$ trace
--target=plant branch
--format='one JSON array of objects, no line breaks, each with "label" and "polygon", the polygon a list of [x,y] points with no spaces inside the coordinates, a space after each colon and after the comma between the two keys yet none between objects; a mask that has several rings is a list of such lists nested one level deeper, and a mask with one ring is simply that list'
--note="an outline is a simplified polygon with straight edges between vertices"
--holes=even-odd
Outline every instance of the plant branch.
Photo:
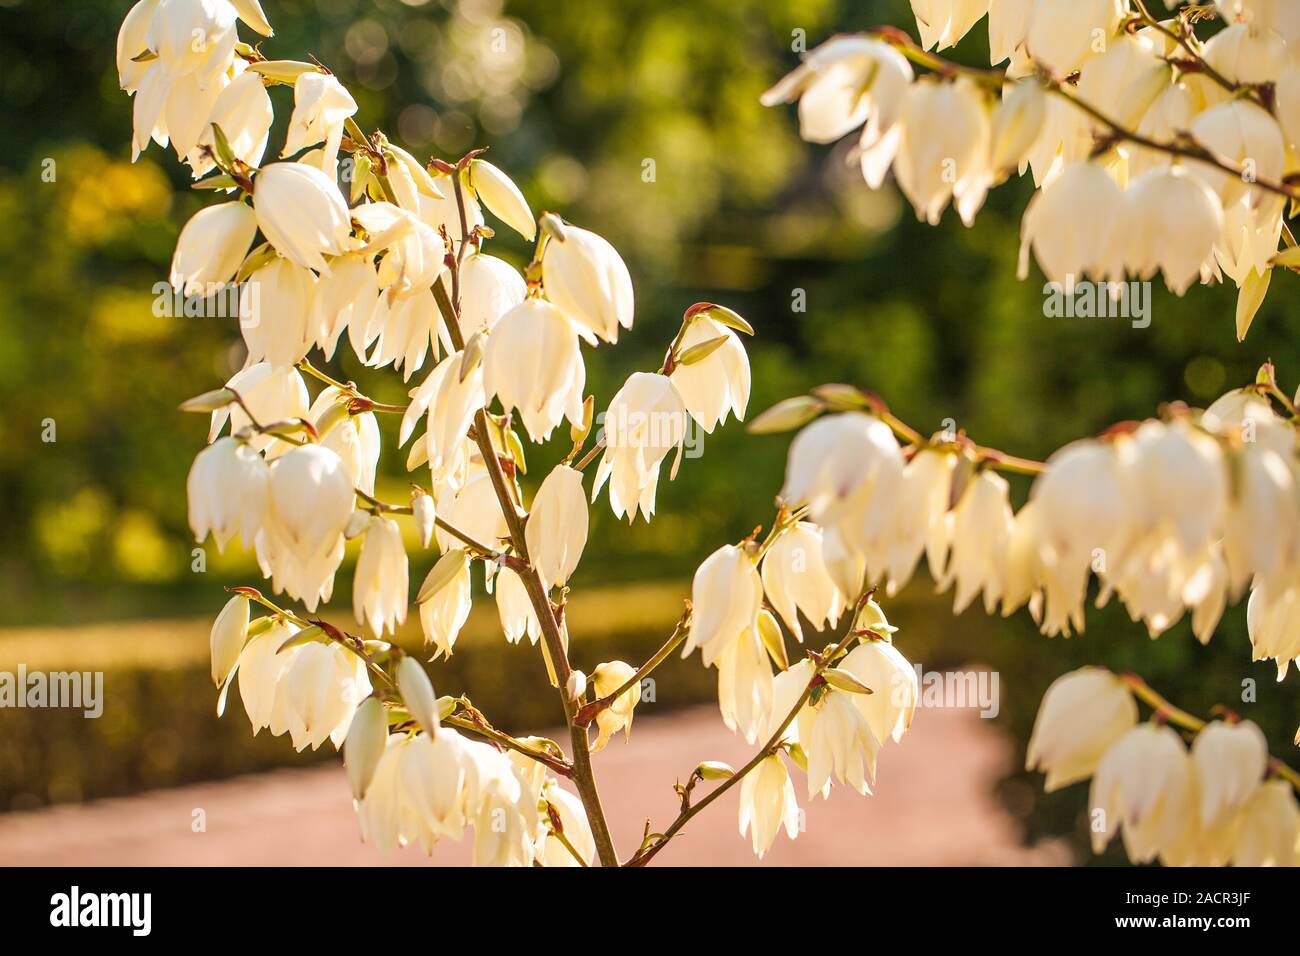
[{"label": "plant branch", "polygon": [[674,650],[684,641],[689,631],[692,612],[692,603],[688,600],[685,608],[668,640],[633,675],[613,692],[580,707],[574,717],[574,723],[585,727],[595,720],[598,714],[611,706],[628,691],[637,686],[652,672],[669,657]]}]

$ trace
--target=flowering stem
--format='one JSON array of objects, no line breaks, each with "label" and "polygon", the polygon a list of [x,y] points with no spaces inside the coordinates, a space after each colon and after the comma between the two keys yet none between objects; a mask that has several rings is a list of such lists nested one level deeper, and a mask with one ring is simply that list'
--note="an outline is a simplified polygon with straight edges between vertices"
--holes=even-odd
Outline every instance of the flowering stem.
[{"label": "flowering stem", "polygon": [[575,714],[574,723],[587,727],[596,718],[598,714],[611,706],[628,691],[639,684],[654,670],[668,658],[688,635],[693,605],[687,600],[685,609],[669,638],[661,648],[638,669],[636,673],[611,693],[584,705]]},{"label": "flowering stem", "polygon": [[[513,549],[526,566],[519,572],[542,630],[548,653],[554,668],[573,749],[572,764],[574,781],[585,809],[602,866],[618,866],[619,862],[600,799],[591,765],[590,744],[586,726],[575,723],[576,704],[566,692],[571,670],[564,639],[545,585],[529,560],[523,524],[504,476],[496,450],[493,446],[485,408],[478,408],[475,413],[475,438],[507,524]],[[454,350],[464,350],[458,310],[441,276],[432,288]],[[462,223],[465,219],[463,191],[456,176],[456,192]],[[453,290],[459,291],[459,259],[452,258]]]},{"label": "flowering stem", "polygon": [[489,739],[508,749],[534,760],[556,773],[567,778],[572,778],[572,767],[565,760],[528,746],[521,741],[495,728],[474,709],[470,718],[464,718],[454,715],[442,719],[443,723],[476,733]]},{"label": "flowering stem", "polygon": [[[1206,722],[1173,704],[1147,684],[1145,680],[1138,675],[1126,672],[1119,677],[1135,696],[1151,707],[1160,718],[1193,733],[1198,733],[1206,726]],[[1300,773],[1279,759],[1270,755],[1269,768],[1274,774],[1290,783],[1296,790],[1300,792]]]},{"label": "flowering stem", "polygon": [[851,626],[841,641],[828,653],[820,657],[812,656],[815,663],[813,676],[793,707],[765,745],[759,750],[749,762],[693,806],[688,804],[688,797],[684,797],[682,810],[671,825],[648,846],[643,846],[625,865],[631,867],[644,866],[697,814],[721,796],[780,748],[784,734],[822,680],[821,675],[844,651],[849,643],[856,635]]},{"label": "flowering stem", "polygon": [[[441,517],[435,516],[435,525],[459,540],[480,556],[486,558],[496,557],[499,551],[484,544]],[[396,505],[385,502],[358,489],[354,489],[356,495],[368,503],[376,513],[391,513],[409,515],[413,513],[411,506]]]},{"label": "flowering stem", "polygon": [[1199,50],[1193,46],[1190,39],[1184,33],[1171,30],[1149,12],[1143,0],[1134,0],[1141,21],[1175,42],[1184,49],[1197,65],[1197,70],[1208,76],[1215,82],[1229,92],[1235,93],[1240,89],[1239,85],[1229,80],[1207,62]]},{"label": "flowering stem", "polygon": [[352,397],[356,402],[361,404],[357,411],[373,411],[397,413],[405,413],[407,406],[382,403],[374,401],[360,392],[352,382],[343,383],[337,380],[313,365],[308,359],[304,358],[295,364],[297,368],[325,384],[335,388]]}]

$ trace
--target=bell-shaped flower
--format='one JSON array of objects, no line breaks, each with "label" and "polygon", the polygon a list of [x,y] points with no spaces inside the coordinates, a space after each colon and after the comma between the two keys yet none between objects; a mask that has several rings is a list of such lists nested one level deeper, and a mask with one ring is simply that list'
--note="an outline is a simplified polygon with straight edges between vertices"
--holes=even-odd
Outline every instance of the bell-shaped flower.
[{"label": "bell-shaped flower", "polygon": [[903,474],[904,460],[897,441],[890,428],[874,416],[857,412],[846,412],[823,417],[802,429],[791,443],[788,453],[785,480],[780,497],[790,505],[807,504],[812,521],[826,528],[837,524],[864,503],[890,508]]},{"label": "bell-shaped flower", "polygon": [[[565,846],[553,833],[552,828],[548,826],[542,845],[536,856],[547,866],[572,867],[592,864],[596,855],[596,846],[582,802],[551,779],[546,782],[542,797],[558,816],[560,829],[569,846]],[[579,859],[575,859],[570,847],[576,852]]]},{"label": "bell-shaped flower", "polygon": [[405,623],[409,591],[408,561],[399,526],[391,519],[375,517],[370,520],[362,541],[362,545],[355,572],[353,596],[354,614],[358,622],[366,624],[377,638],[385,632],[395,633],[397,626]]},{"label": "bell-shaped flower", "polygon": [[991,129],[990,107],[986,94],[972,81],[963,78],[953,82],[919,81],[911,86],[903,102],[899,121],[903,130],[894,164],[894,170],[900,187],[915,208],[918,218],[937,225],[950,199],[954,200],[964,223],[969,226],[983,203],[992,179],[989,164]]},{"label": "bell-shaped flower", "polygon": [[1236,829],[1232,855],[1232,864],[1239,867],[1273,866],[1292,867],[1300,860],[1300,808],[1292,784],[1282,779],[1265,781],[1256,789],[1241,811]]},{"label": "bell-shaped flower", "polygon": [[247,444],[227,435],[198,453],[187,478],[188,516],[196,541],[202,542],[210,532],[220,552],[237,533],[246,547],[251,547],[266,518],[270,491],[270,471],[262,457]]},{"label": "bell-shaped flower", "polygon": [[217,97],[193,148],[186,157],[194,178],[200,178],[215,169],[214,155],[216,139],[213,127],[220,127],[234,157],[254,168],[261,164],[274,117],[272,104],[261,76],[253,71],[246,71],[234,79]]},{"label": "bell-shaped flower", "polygon": [[956,581],[954,612],[961,613],[982,590],[986,613],[992,613],[1000,601],[1006,580],[1008,551],[1014,520],[1008,498],[1008,482],[994,471],[984,470],[972,477],[952,513],[952,542],[950,562],[945,577],[939,584],[942,591]]},{"label": "bell-shaped flower", "polygon": [[466,342],[477,332],[491,330],[502,316],[524,302],[527,289],[524,279],[515,269],[502,259],[476,251],[465,257],[461,266],[460,281],[460,328]]},{"label": "bell-shaped flower", "polygon": [[[480,465],[471,472],[466,481],[453,493],[439,498],[440,511],[448,523],[489,547],[509,537],[509,527],[503,514],[489,475]],[[458,539],[439,527],[434,535],[439,547],[443,551],[460,546]]]},{"label": "bell-shaped flower", "polygon": [[1064,78],[1077,71],[1084,62],[1098,50],[1098,38],[1107,43],[1113,42],[1127,9],[1127,3],[1122,0],[1038,0],[1031,16],[1025,43],[1030,56],[1057,76]]},{"label": "bell-shaped flower", "polygon": [[345,329],[358,359],[366,361],[366,350],[373,339],[368,329],[377,308],[380,291],[374,266],[368,258],[356,254],[339,257],[332,262],[330,272],[319,280],[315,288],[308,332],[327,360],[333,357],[339,337]]},{"label": "bell-shaped flower", "polygon": [[228,202],[204,208],[194,215],[181,230],[172,261],[169,282],[186,296],[207,295],[233,278],[251,245],[257,229],[256,218],[251,208],[240,202]]},{"label": "bell-shaped flower", "polygon": [[908,61],[890,45],[877,39],[857,36],[840,36],[819,45],[806,56],[803,63],[763,94],[761,101],[766,107],[799,99],[800,136],[809,142],[829,144],[865,124],[864,140],[869,145],[883,137],[894,127],[903,95],[913,80],[914,73]]},{"label": "bell-shaped flower", "polygon": [[1195,140],[1217,158],[1241,167],[1250,174],[1250,178],[1199,166],[1196,170],[1218,193],[1226,206],[1244,195],[1251,194],[1253,205],[1258,206],[1264,199],[1263,194],[1253,189],[1250,183],[1260,179],[1279,180],[1286,170],[1286,149],[1283,135],[1277,121],[1265,109],[1246,99],[1233,99],[1198,114],[1189,131]]},{"label": "bell-shaped flower", "polygon": [[315,424],[321,445],[335,452],[342,460],[355,487],[364,493],[373,495],[377,465],[381,450],[381,438],[375,413],[371,411],[351,415],[345,411],[351,397],[334,386],[329,386],[320,393],[307,415]]},{"label": "bell-shaped flower", "polygon": [[697,568],[692,585],[693,611],[683,656],[687,656],[697,648],[701,648],[703,664],[711,666],[730,645],[755,624],[762,603],[763,585],[753,560],[741,546],[725,545],[714,552]]},{"label": "bell-shaped flower", "polygon": [[1126,245],[1124,260],[1128,272],[1145,281],[1161,270],[1169,288],[1180,296],[1195,282],[1209,279],[1214,273],[1214,252],[1224,227],[1224,214],[1217,195],[1198,177],[1189,173],[1181,166],[1148,170],[1132,181],[1127,192],[1122,238]]},{"label": "bell-shaped flower", "polygon": [[[710,433],[732,412],[738,421],[744,420],[750,393],[751,375],[749,359],[741,341],[734,331],[707,317],[697,316],[690,321],[680,344],[681,354],[689,356],[690,349],[698,347],[710,349],[700,360],[676,365],[670,376],[690,414],[706,433]],[[720,344],[711,346],[718,339],[722,340]]]},{"label": "bell-shaped flower", "polygon": [[337,256],[346,251],[350,240],[351,225],[349,211],[335,182],[319,169],[303,163],[280,162],[267,165],[260,170],[254,180],[254,205],[259,227],[273,247],[282,255],[297,265],[324,273],[329,271],[324,255]]},{"label": "bell-shaped flower", "polygon": [[573,425],[581,427],[584,413],[583,406],[586,375],[578,335],[571,324],[554,305],[536,298],[526,300],[502,317],[489,335],[483,358],[482,382],[487,398],[499,397],[505,410],[517,409],[531,440],[545,442],[555,428],[566,416]]},{"label": "bell-shaped flower", "polygon": [[911,724],[919,699],[919,682],[916,670],[890,641],[868,640],[858,645],[835,666],[840,670],[848,673],[873,693],[850,695],[853,702],[866,719],[876,740],[882,743],[891,738],[898,743]]},{"label": "bell-shaped flower", "polygon": [[1149,863],[1164,851],[1176,846],[1196,820],[1195,779],[1192,762],[1182,741],[1172,728],[1148,723],[1131,729],[1107,750],[1099,763],[1091,785],[1089,803],[1093,820],[1092,843],[1094,852],[1101,853],[1117,831],[1122,831],[1124,845],[1131,863]]},{"label": "bell-shaped flower", "polygon": [[829,572],[824,559],[824,538],[822,530],[811,522],[801,521],[779,536],[763,557],[761,573],[763,588],[768,600],[794,636],[802,643],[803,637],[799,616],[800,611],[817,630],[835,626],[845,606],[844,598]]},{"label": "bell-shaped flower", "polygon": [[602,422],[605,448],[597,473],[592,494],[593,502],[607,480],[610,484],[610,505],[617,518],[626,515],[630,523],[639,510],[648,521],[654,512],[660,465],[669,452],[677,448],[679,460],[686,434],[688,414],[672,380],[662,374],[638,372],[632,374],[611,401]]},{"label": "bell-shaped flower", "polygon": [[819,701],[803,708],[798,717],[800,743],[807,757],[808,797],[829,795],[832,775],[840,783],[846,783],[860,794],[867,795],[875,779],[876,758],[880,745],[863,713],[852,699],[859,695],[839,690],[827,685]]},{"label": "bell-shaped flower", "polygon": [[1201,826],[1204,831],[1210,832],[1230,826],[1261,784],[1269,761],[1267,740],[1256,723],[1249,721],[1230,723],[1215,719],[1198,732],[1191,748],[1192,763],[1196,774]]},{"label": "bell-shaped flower", "polygon": [[247,639],[249,627],[249,598],[240,592],[234,595],[226,604],[214,622],[210,635],[211,674],[215,685],[220,688],[234,671]]},{"label": "bell-shaped flower", "polygon": [[631,328],[634,315],[634,293],[630,275],[624,262],[612,245],[598,234],[565,223],[562,236],[552,235],[546,243],[542,258],[542,271],[546,298],[581,329],[585,338],[594,343],[597,338],[616,343],[621,328]]},{"label": "bell-shaped flower", "polygon": [[761,859],[773,844],[782,828],[790,839],[796,839],[800,830],[801,816],[794,788],[780,753],[773,753],[762,760],[741,782],[739,829],[742,836],[749,832],[754,852]]},{"label": "bell-shaped flower", "polygon": [[264,361],[275,367],[290,366],[303,359],[313,344],[312,309],[318,280],[310,270],[281,257],[277,257],[266,265],[253,272],[240,289],[240,329],[248,350],[250,363]]},{"label": "bell-shaped flower", "polygon": [[1029,201],[1022,223],[1020,277],[1027,278],[1029,255],[1031,249],[1048,280],[1071,289],[1087,275],[1099,280],[1122,276],[1125,241],[1120,229],[1126,208],[1124,194],[1108,173],[1097,163],[1079,162],[1068,166]]},{"label": "bell-shaped flower", "polygon": [[355,654],[336,643],[322,643],[312,641],[295,648],[281,678],[278,692],[284,694],[287,704],[290,736],[296,750],[315,749],[328,739],[338,748],[342,746],[356,708],[372,691],[365,663]]},{"label": "bell-shaped flower", "polygon": [[147,47],[157,54],[159,68],[170,77],[178,78],[194,74],[207,83],[228,67],[237,38],[235,26],[237,15],[236,8],[224,0],[161,0],[151,20],[147,36]]},{"label": "bell-shaped flower", "polygon": [[1026,770],[1041,770],[1046,774],[1045,791],[1049,793],[1092,776],[1103,756],[1117,741],[1137,725],[1138,709],[1130,691],[1116,675],[1102,668],[1084,667],[1057,678],[1045,692],[1034,725],[1027,751]]},{"label": "bell-shaped flower", "polygon": [[[226,383],[229,388],[238,392],[248,409],[259,423],[265,425],[272,422],[306,417],[308,413],[309,395],[301,375],[295,367],[276,367],[266,362],[257,362],[246,366]],[[250,419],[242,406],[231,404],[212,413],[208,441],[215,441],[228,420],[233,434],[250,425]],[[268,460],[280,456],[292,447],[270,436],[257,434],[250,437],[248,443],[254,450],[264,452]]]},{"label": "bell-shaped flower", "polygon": [[779,642],[781,638],[779,626],[771,613],[763,610],[750,623],[741,634],[721,651],[715,659],[718,671],[718,699],[724,723],[731,731],[741,733],[748,743],[753,744],[770,723],[774,691],[772,664],[763,636],[765,631],[769,639]]},{"label": "bell-shaped flower", "polygon": [[916,18],[923,48],[927,50],[943,50],[956,45],[985,14],[989,12],[990,0],[912,0],[911,7]]},{"label": "bell-shaped flower", "polygon": [[436,655],[440,653],[445,657],[450,656],[456,640],[469,615],[471,608],[469,564],[468,553],[462,549],[454,549],[446,552],[429,572],[416,598],[420,611],[420,618],[426,646],[433,643]]},{"label": "bell-shaped flower", "polygon": [[300,74],[294,84],[294,107],[281,156],[287,157],[309,146],[322,143],[325,154],[330,157],[337,156],[345,120],[357,112],[357,103],[334,75],[317,71],[307,71]]},{"label": "bell-shaped flower", "polygon": [[298,633],[298,627],[273,617],[271,625],[248,639],[236,665],[240,696],[255,736],[262,728],[268,728],[273,736],[279,736],[288,731],[290,723],[289,702],[281,687],[281,679],[298,648],[280,649]]},{"label": "bell-shaped flower", "polygon": [[[598,713],[596,718],[598,733],[597,739],[592,746],[592,752],[603,750],[613,735],[623,730],[629,738],[634,710],[641,697],[641,686],[634,683],[629,689],[613,701],[611,705]],[[636,672],[634,668],[622,661],[600,663],[590,674],[590,682],[594,695],[598,699],[613,693],[634,676]]]},{"label": "bell-shaped flower", "polygon": [[534,646],[541,635],[541,627],[527,589],[519,575],[510,568],[502,567],[496,576],[494,585],[497,608],[502,629],[508,642],[514,644],[519,643],[526,636]]},{"label": "bell-shaped flower", "polygon": [[387,722],[383,702],[378,698],[373,696],[366,699],[358,708],[350,725],[343,747],[344,761],[354,800],[359,802],[364,798],[388,744]]},{"label": "bell-shaped flower", "polygon": [[135,93],[150,64],[136,59],[148,50],[148,38],[152,20],[161,0],[139,0],[130,8],[119,29],[116,44],[116,61],[120,88],[127,93]]},{"label": "bell-shaped flower", "polygon": [[569,466],[562,464],[555,467],[543,481],[534,497],[525,528],[525,540],[529,558],[548,588],[565,585],[580,561],[587,540],[589,519],[586,498],[582,483],[582,473]]},{"label": "bell-shaped flower", "polygon": [[536,234],[536,222],[524,196],[512,180],[496,166],[478,157],[470,161],[468,169],[468,182],[475,195],[491,213],[528,241],[533,240]]}]

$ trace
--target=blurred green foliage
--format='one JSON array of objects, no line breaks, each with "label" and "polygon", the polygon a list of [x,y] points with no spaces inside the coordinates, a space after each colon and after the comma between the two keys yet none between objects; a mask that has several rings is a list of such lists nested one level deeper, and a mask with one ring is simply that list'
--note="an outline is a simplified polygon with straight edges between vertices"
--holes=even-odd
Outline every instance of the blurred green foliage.
[{"label": "blurred green foliage", "polygon": [[[699,298],[726,302],[754,324],[752,412],[822,381],[849,381],[875,390],[921,431],[937,431],[950,419],[982,442],[1034,458],[1119,420],[1149,416],[1167,399],[1202,406],[1273,358],[1285,383],[1300,383],[1300,340],[1293,334],[1300,284],[1281,274],[1244,345],[1233,339],[1234,289],[1195,287],[1181,300],[1158,288],[1147,330],[1112,321],[1044,317],[1041,275],[1015,279],[1020,214],[1031,191],[1024,181],[998,189],[971,230],[950,213],[938,229],[920,224],[891,188],[871,194],[851,167],[849,144],[816,148],[799,142],[792,108],[761,109],[758,94],[797,61],[791,43],[883,22],[914,28],[903,0],[627,0],[589,5],[523,0],[266,0],[278,36],[263,45],[269,56],[317,55],[356,92],[363,127],[380,127],[418,154],[453,157],[478,144],[519,181],[537,211],[550,208],[609,237],[629,262],[637,289],[637,324],[616,348],[587,352],[589,386],[602,407],[630,370],[656,367],[684,309]],[[155,318],[149,308],[181,222],[202,204],[172,156],[155,147],[129,165],[130,100],[117,90],[112,41],[127,3],[104,0],[0,0],[0,138],[0,501],[0,623],[14,624],[215,611],[223,584],[249,573],[247,559],[210,557],[209,574],[192,574],[183,480],[207,423],[175,412],[176,403],[222,380],[241,361],[233,322]],[[1231,608],[1210,647],[1197,646],[1184,623],[1154,643],[1116,607],[1090,615],[1088,634],[1066,641],[1040,638],[1023,615],[1001,625],[971,612],[947,623],[946,642],[1003,671],[1003,723],[1023,743],[1045,684],[1083,662],[1139,671],[1180,704],[1202,713],[1220,701],[1261,722],[1278,751],[1288,748],[1298,714],[1295,683],[1274,685],[1270,666],[1250,664],[1242,607]],[[593,536],[577,584],[687,575],[709,550],[767,520],[784,467],[784,437],[747,438],[733,422],[706,440],[704,458],[685,462],[676,483],[661,483],[656,521],[620,528],[602,499],[593,510]],[[1080,787],[1044,799],[1039,778],[1017,776],[1006,784],[1007,805],[1026,818],[1032,835],[1082,828]],[[333,368],[382,399],[401,400],[401,384],[344,358]],[[403,487],[402,455],[389,448],[380,466],[391,491]],[[976,28],[957,53],[973,63],[986,56],[986,31]],[[528,250],[504,233],[492,250],[520,263]],[[560,451],[533,453],[532,482]],[[1259,681],[1259,703],[1239,702],[1245,679]],[[275,90],[281,127],[292,101]],[[42,441],[52,419],[58,441]]]}]

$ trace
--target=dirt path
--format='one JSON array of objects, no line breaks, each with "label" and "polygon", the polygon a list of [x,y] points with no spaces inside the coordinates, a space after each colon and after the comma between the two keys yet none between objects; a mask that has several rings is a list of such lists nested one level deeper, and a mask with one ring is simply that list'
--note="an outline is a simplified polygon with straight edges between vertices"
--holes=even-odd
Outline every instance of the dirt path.
[{"label": "dirt path", "polygon": [[[0,816],[0,865],[417,865],[427,861],[418,850],[404,849],[386,860],[360,841],[342,769],[332,767],[277,772],[87,804]],[[779,865],[952,865],[1057,864],[1069,862],[1059,847],[1021,848],[1014,823],[988,793],[1011,754],[1000,736],[970,711],[921,710],[902,745],[889,744],[880,755],[877,792],[865,798],[840,788],[827,800],[805,801],[808,829],[794,842],[780,836],[766,862]],[[630,743],[616,742],[596,758],[604,800],[616,841],[625,854],[639,841],[647,815],[661,826],[675,813],[676,799],[670,784],[706,758],[741,764],[753,750],[725,730],[714,707],[700,707],[657,718],[638,719]],[[737,798],[735,791],[710,808],[658,857],[665,864],[749,865],[755,862],[747,841],[736,832]],[[433,863],[455,864],[468,862],[468,846],[445,842],[434,850]],[[205,815],[206,832],[194,832],[191,825],[199,809]]]}]

